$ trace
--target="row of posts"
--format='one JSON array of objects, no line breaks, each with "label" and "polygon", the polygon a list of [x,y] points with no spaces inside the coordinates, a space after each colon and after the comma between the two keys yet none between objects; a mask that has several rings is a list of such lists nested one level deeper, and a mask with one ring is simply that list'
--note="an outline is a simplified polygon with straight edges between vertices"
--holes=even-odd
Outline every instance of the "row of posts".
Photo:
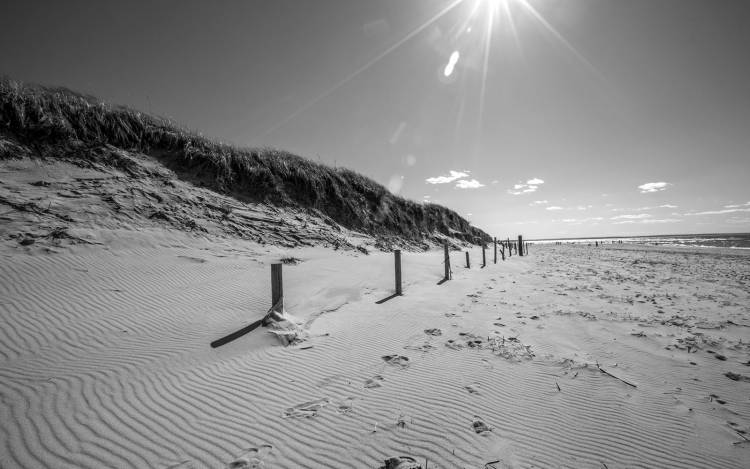
[{"label": "row of posts", "polygon": [[[509,258],[514,250],[518,256],[523,256],[528,254],[528,243],[524,243],[522,235],[518,235],[518,243],[511,243],[509,237],[506,242],[500,241],[499,244],[497,238],[493,238],[494,256],[494,262],[496,265],[498,258],[498,243],[500,246],[500,253],[504,262],[506,258],[505,251],[507,246]],[[395,287],[396,295],[402,295],[401,270],[401,250],[394,250],[395,274]],[[446,242],[443,247],[444,249],[444,276],[441,283],[451,279],[452,275],[451,272],[449,246]],[[486,244],[482,241],[482,268],[486,267]],[[466,259],[466,268],[471,268],[470,255],[467,250],[465,253]]]},{"label": "row of posts", "polygon": [[[271,264],[271,280],[272,306],[269,314],[276,312],[280,314],[284,312],[284,301],[283,286],[282,263]],[[232,341],[253,330],[263,323],[268,316],[251,324],[238,331],[212,342],[211,347],[218,347]],[[508,256],[510,256],[513,248],[520,257],[528,252],[528,244],[524,244],[520,234],[517,243],[511,244],[509,237],[505,243],[500,242],[502,259],[505,260],[505,248],[508,247]],[[402,295],[401,250],[394,250],[395,266],[395,293],[394,297]],[[445,270],[444,277],[440,284],[451,279],[451,272],[449,250],[449,244],[444,243],[444,266]],[[486,244],[482,242],[482,267],[486,267]],[[497,254],[498,240],[494,237],[494,262],[497,263]],[[466,252],[466,267],[470,268],[469,252]]]},{"label": "row of posts", "polygon": [[[497,238],[493,238],[494,254],[494,262],[496,265],[498,258],[498,244],[500,247],[501,260],[505,261],[506,257],[506,246],[508,250],[508,257],[512,256],[514,250],[518,256],[523,256],[528,254],[528,243],[524,243],[522,235],[518,235],[518,243],[511,243],[510,238],[505,241],[498,242]],[[272,309],[279,312],[283,312],[283,291],[282,264],[271,264],[272,304]],[[395,276],[395,295],[399,296],[403,294],[402,283],[401,250],[394,250]],[[448,243],[444,243],[444,275],[443,282],[451,279],[451,271],[449,247]],[[486,245],[482,242],[482,268],[486,267]],[[466,267],[470,269],[470,258],[468,250],[466,253]]]}]

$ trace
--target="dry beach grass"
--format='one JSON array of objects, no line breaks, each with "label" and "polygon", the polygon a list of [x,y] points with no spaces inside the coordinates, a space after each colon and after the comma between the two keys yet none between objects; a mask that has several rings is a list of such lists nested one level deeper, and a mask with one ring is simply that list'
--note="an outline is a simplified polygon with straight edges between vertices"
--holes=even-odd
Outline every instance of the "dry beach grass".
[{"label": "dry beach grass", "polygon": [[269,148],[251,149],[240,148],[214,141],[165,119],[123,107],[104,103],[93,97],[62,88],[35,86],[0,78],[0,160],[32,156],[72,162],[77,165],[113,168],[138,177],[143,171],[143,160],[157,161],[174,172],[179,179],[210,188],[245,202],[264,202],[278,206],[310,210],[347,228],[380,235],[419,240],[437,233],[474,242],[478,238],[490,239],[487,234],[471,225],[454,211],[435,204],[421,204],[395,195],[371,179],[345,168],[332,168],[284,151]]}]

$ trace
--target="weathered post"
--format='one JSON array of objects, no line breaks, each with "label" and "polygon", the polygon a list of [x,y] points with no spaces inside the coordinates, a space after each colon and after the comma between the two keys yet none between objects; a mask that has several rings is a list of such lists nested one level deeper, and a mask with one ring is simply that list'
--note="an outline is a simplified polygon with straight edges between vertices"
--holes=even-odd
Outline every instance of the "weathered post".
[{"label": "weathered post", "polygon": [[512,255],[512,246],[509,238],[507,238],[508,252],[508,257],[511,257]]},{"label": "weathered post", "polygon": [[272,309],[277,312],[282,313],[284,309],[283,292],[282,263],[272,264],[271,267],[272,299]]},{"label": "weathered post", "polygon": [[470,268],[470,255],[468,251],[465,252],[466,262],[466,268]]},{"label": "weathered post", "polygon": [[500,243],[501,247],[501,250],[502,260],[505,261],[505,247],[503,242]]},{"label": "weathered post", "polygon": [[482,267],[483,269],[486,265],[486,245],[483,240],[482,243]]},{"label": "weathered post", "polygon": [[401,261],[401,250],[394,250],[395,272],[395,295],[402,295],[402,284]]},{"label": "weathered post", "polygon": [[519,256],[523,256],[524,254],[524,247],[522,237],[522,235],[518,235],[518,250]]},{"label": "weathered post", "polygon": [[449,247],[447,241],[444,245],[444,265],[445,269],[444,280],[450,280],[450,266]]},{"label": "weathered post", "polygon": [[493,238],[494,248],[494,264],[498,263],[497,262],[497,238],[495,237]]}]

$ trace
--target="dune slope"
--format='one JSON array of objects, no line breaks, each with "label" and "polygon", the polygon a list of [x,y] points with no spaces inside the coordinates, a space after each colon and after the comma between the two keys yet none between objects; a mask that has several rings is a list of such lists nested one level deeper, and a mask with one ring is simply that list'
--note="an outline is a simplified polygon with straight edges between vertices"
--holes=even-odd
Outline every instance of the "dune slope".
[{"label": "dune slope", "polygon": [[[343,227],[376,236],[393,237],[419,242],[444,235],[472,243],[490,239],[489,235],[474,227],[452,210],[433,204],[422,204],[399,197],[367,177],[343,168],[332,168],[283,151],[271,149],[243,149],[219,143],[180,127],[170,121],[133,110],[100,102],[94,98],[64,89],[27,85],[0,78],[0,159],[34,157],[62,160],[85,166],[96,165],[129,172],[137,171],[135,160],[147,160],[170,169],[180,179],[199,187],[206,187],[244,202],[260,203],[308,211],[332,220]],[[136,156],[123,158],[123,152]]]}]

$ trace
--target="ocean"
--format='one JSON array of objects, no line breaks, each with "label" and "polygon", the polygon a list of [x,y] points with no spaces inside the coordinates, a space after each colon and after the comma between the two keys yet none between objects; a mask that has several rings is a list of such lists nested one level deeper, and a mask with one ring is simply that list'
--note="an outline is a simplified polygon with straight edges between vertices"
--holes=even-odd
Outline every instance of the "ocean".
[{"label": "ocean", "polygon": [[613,237],[571,238],[528,240],[531,242],[542,244],[546,244],[559,242],[566,243],[575,243],[579,244],[584,243],[604,242],[607,244],[614,242],[623,241],[621,243],[677,247],[712,248],[750,249],[750,233],[719,233],[715,234],[688,234],[666,235],[638,236]]}]

